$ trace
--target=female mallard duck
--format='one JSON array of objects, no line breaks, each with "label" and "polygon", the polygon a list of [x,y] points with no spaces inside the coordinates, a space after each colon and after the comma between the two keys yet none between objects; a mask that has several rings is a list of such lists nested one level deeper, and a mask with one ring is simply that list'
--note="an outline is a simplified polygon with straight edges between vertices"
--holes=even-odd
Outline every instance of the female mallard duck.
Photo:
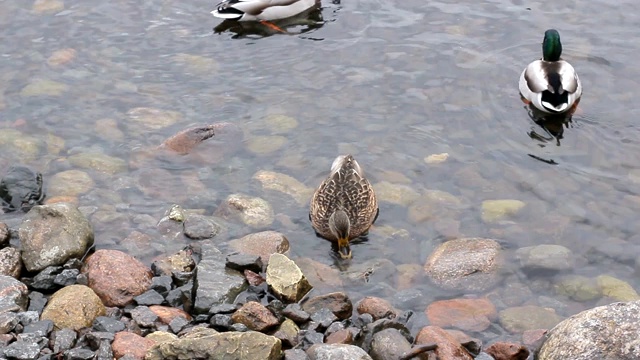
[{"label": "female mallard duck", "polygon": [[369,181],[364,177],[364,173],[356,160],[350,155],[336,157],[332,165],[330,174],[319,187],[314,194],[311,201],[309,218],[317,234],[329,240],[336,241],[338,245],[338,251],[341,257],[345,259],[351,258],[351,251],[349,245],[349,241],[367,233],[369,229],[376,219],[379,211],[374,191]]},{"label": "female mallard duck", "polygon": [[225,0],[218,4],[215,10],[211,12],[215,17],[240,21],[269,21],[287,18],[297,15],[309,9],[317,4],[320,0]]},{"label": "female mallard duck", "polygon": [[522,97],[540,111],[551,114],[560,114],[576,108],[582,93],[582,87],[578,76],[572,65],[560,58],[562,51],[559,33],[554,29],[550,29],[545,32],[544,40],[542,44],[543,58],[532,62],[525,68],[520,77],[519,88]]}]

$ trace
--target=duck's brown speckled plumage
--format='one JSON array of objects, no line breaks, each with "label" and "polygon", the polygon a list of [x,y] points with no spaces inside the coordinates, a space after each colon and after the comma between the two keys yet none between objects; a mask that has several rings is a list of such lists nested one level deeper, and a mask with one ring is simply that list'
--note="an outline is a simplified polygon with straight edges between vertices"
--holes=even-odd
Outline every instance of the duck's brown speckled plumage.
[{"label": "duck's brown speckled plumage", "polygon": [[312,198],[310,206],[310,219],[313,227],[319,235],[329,240],[336,241],[336,236],[330,231],[329,220],[333,212],[340,209],[344,210],[348,216],[350,224],[349,240],[365,235],[375,220],[378,212],[377,200],[373,189],[369,181],[365,178],[364,174],[357,161],[349,154],[335,159],[328,177],[315,192]]}]

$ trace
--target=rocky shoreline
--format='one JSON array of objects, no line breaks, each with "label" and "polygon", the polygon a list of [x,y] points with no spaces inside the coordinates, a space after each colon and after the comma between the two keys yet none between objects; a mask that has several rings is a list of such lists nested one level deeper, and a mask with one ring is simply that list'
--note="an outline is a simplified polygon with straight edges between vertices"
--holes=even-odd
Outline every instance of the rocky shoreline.
[{"label": "rocky shoreline", "polygon": [[[628,341],[639,327],[635,310],[640,302],[616,303],[586,311],[567,320],[543,307],[534,305],[508,306],[508,288],[500,297],[494,289],[501,278],[498,270],[502,265],[500,244],[492,239],[466,238],[446,241],[431,253],[423,270],[433,284],[443,289],[483,295],[437,300],[429,303],[424,311],[427,323],[416,328],[412,321],[421,315],[378,297],[361,296],[354,302],[347,283],[344,291],[323,293],[312,289],[336,276],[331,269],[288,257],[289,243],[283,234],[273,231],[256,232],[228,242],[231,251],[225,255],[211,239],[219,230],[204,216],[186,214],[180,207],[173,207],[164,220],[180,224],[187,238],[198,239],[179,252],[156,260],[149,266],[119,250],[93,249],[93,228],[85,216],[72,203],[56,202],[33,207],[15,228],[0,224],[0,359],[315,359],[373,359],[377,360],[420,359],[455,359],[506,360],[531,359],[539,351],[538,359],[592,359],[594,351],[609,351],[618,359],[633,359],[638,349],[624,350],[587,334],[598,330],[585,325],[595,321],[614,321],[620,325],[609,333],[617,335],[613,341]],[[570,254],[552,244],[516,251],[524,267],[537,267],[548,271],[562,269]],[[594,291],[614,299],[626,296],[633,301],[636,293],[618,279],[601,277]],[[346,274],[351,281],[375,282],[389,264],[375,259],[364,270]],[[247,221],[258,221],[269,214],[247,210],[262,205],[249,198],[238,198],[229,203],[242,202]],[[583,281],[573,278],[574,296],[589,295]],[[484,333],[508,331],[486,345],[478,337]],[[405,275],[396,281],[397,289],[411,287]],[[10,244],[11,237],[19,239],[20,250]],[[570,335],[581,328],[581,338]],[[570,353],[571,349],[580,349],[581,353]]]}]

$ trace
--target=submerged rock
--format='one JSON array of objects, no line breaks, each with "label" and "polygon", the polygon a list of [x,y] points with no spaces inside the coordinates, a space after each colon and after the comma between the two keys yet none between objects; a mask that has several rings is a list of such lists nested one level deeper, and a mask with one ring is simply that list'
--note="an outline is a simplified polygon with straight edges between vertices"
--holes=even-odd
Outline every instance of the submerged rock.
[{"label": "submerged rock", "polygon": [[117,250],[101,250],[97,251],[88,258],[82,269],[82,273],[86,275],[88,280],[88,286],[91,287],[107,306],[124,306],[132,302],[134,297],[143,293],[150,288],[152,280],[152,273],[150,269],[140,261],[129,255]]},{"label": "submerged rock", "polygon": [[526,269],[531,270],[561,271],[573,269],[575,264],[575,259],[572,251],[564,246],[552,244],[542,244],[540,245],[520,248],[516,252],[516,256],[520,261],[521,266]]},{"label": "submerged rock", "polygon": [[69,328],[75,330],[79,330],[86,327],[91,327],[95,319],[99,316],[105,315],[105,308],[100,299],[91,288],[83,285],[71,285],[61,289],[52,295],[43,311],[41,318],[43,320],[51,320],[57,329]]},{"label": "submerged rock", "polygon": [[275,218],[272,206],[264,199],[257,197],[253,197],[242,194],[232,194],[227,197],[225,202],[216,210],[216,214],[224,218],[228,218],[230,216],[238,216],[243,223],[253,228],[263,228],[272,224]]},{"label": "submerged rock", "polygon": [[426,344],[435,343],[437,346],[434,351],[437,358],[442,359],[471,360],[474,358],[454,337],[444,330],[435,326],[428,326],[421,329],[417,335],[415,340],[415,344]]},{"label": "submerged rock", "polygon": [[519,200],[507,199],[501,199],[499,200],[487,200],[483,201],[482,206],[482,217],[483,221],[489,223],[499,221],[516,214],[527,204]]},{"label": "submerged rock", "polygon": [[261,232],[250,234],[238,239],[231,240],[228,244],[230,248],[241,253],[260,256],[261,260],[263,264],[268,263],[270,256],[275,253],[286,254],[289,250],[289,241],[283,234],[275,231],[265,231]]},{"label": "submerged rock", "polygon": [[561,322],[547,333],[547,339],[542,346],[538,355],[538,360],[563,360],[567,359],[578,360],[604,359],[633,360],[640,358],[640,347],[633,345],[638,343],[638,335],[640,331],[640,300],[624,303],[620,302],[594,308],[575,315]]},{"label": "submerged rock", "polygon": [[0,182],[0,200],[2,200],[2,208],[5,212],[14,211],[19,209],[27,213],[33,206],[43,203],[45,196],[43,189],[43,183],[42,174],[34,171],[27,167],[23,166],[11,166]]},{"label": "submerged rock", "polygon": [[21,254],[24,265],[30,271],[37,271],[53,265],[61,265],[71,258],[81,258],[93,244],[94,236],[92,226],[83,214],[73,205],[66,203],[55,203],[57,204],[35,206],[26,215],[19,229],[19,235],[22,247]]},{"label": "submerged rock", "polygon": [[455,327],[465,331],[473,331],[478,332],[486,330],[497,317],[497,311],[495,307],[488,298],[483,298],[473,299],[471,298],[454,299],[437,301],[430,304],[425,311],[430,323],[435,326],[439,326],[445,328]]},{"label": "submerged rock", "polygon": [[145,359],[150,360],[181,359],[231,359],[254,360],[278,360],[282,359],[281,341],[275,337],[253,331],[241,332],[229,332],[210,334],[214,330],[208,329],[212,331],[201,336],[197,334],[187,335],[177,340],[159,343],[151,347],[147,353]]},{"label": "submerged rock", "polygon": [[558,315],[553,311],[542,307],[531,305],[526,305],[519,307],[513,307],[505,309],[499,312],[499,323],[508,331],[514,333],[520,333],[528,330],[543,329],[549,329],[562,321],[562,317]]},{"label": "submerged rock", "polygon": [[263,189],[276,191],[287,194],[294,198],[298,204],[303,205],[308,204],[313,193],[314,189],[306,186],[295,178],[285,174],[264,170],[260,170],[253,175],[253,179],[258,180],[261,184]]},{"label": "submerged rock", "polygon": [[491,239],[475,238],[466,238],[448,241],[440,245],[429,257],[424,267],[427,274],[435,284],[445,289],[454,290],[461,290],[478,292],[488,290],[497,284],[500,279],[498,272],[502,263],[500,251],[501,247],[497,241]]},{"label": "submerged rock", "polygon": [[266,281],[269,286],[276,296],[284,301],[291,302],[299,302],[312,288],[304,275],[298,266],[291,260],[284,255],[275,253],[270,257],[266,272]]}]

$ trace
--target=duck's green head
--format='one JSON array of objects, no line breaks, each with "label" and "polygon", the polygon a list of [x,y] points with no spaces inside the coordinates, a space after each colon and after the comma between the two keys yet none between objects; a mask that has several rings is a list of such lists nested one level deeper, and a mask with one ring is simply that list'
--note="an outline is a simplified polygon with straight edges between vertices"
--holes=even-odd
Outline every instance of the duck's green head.
[{"label": "duck's green head", "polygon": [[543,60],[548,61],[559,61],[562,51],[562,46],[560,40],[560,36],[557,30],[553,29],[550,29],[545,32],[545,34],[542,46],[543,52]]}]

